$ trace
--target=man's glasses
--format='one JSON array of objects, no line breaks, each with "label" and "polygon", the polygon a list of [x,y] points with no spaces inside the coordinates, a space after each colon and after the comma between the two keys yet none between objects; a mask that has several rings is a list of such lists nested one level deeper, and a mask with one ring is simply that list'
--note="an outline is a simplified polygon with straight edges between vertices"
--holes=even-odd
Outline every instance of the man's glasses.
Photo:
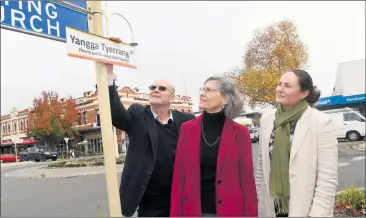
[{"label": "man's glasses", "polygon": [[158,89],[158,90],[163,92],[167,90],[169,90],[172,94],[172,91],[168,88],[166,86],[162,86],[150,85],[149,88],[149,90],[153,91],[154,90]]}]

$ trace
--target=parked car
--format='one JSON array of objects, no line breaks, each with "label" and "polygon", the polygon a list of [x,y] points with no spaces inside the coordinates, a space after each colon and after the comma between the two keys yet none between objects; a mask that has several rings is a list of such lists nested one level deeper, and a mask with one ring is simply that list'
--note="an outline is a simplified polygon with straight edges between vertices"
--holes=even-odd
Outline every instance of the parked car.
[{"label": "parked car", "polygon": [[13,154],[1,154],[0,157],[0,159],[2,163],[11,162],[16,162],[18,161],[19,162],[24,160],[18,156],[16,156]]},{"label": "parked car", "polygon": [[38,146],[36,147],[32,147],[28,148],[24,151],[19,153],[19,155],[24,161],[33,160],[38,162],[41,161],[41,162],[50,159],[53,161],[56,161],[58,157],[58,152],[55,150],[50,149],[48,146]]},{"label": "parked car", "polygon": [[324,111],[324,113],[326,113],[330,115],[331,116],[336,128],[336,132],[337,138],[343,139],[347,139],[351,141],[357,141],[365,137],[365,118],[359,111],[351,109],[346,107],[347,108],[340,109],[336,109]]},{"label": "parked car", "polygon": [[259,135],[257,129],[251,128],[250,131],[250,135],[252,143],[254,143],[258,141],[259,141]]}]

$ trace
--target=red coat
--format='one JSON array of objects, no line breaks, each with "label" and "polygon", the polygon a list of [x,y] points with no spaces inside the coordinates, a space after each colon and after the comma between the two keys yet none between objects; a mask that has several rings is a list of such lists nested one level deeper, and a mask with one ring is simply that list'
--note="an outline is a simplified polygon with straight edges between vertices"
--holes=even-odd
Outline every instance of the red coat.
[{"label": "red coat", "polygon": [[[258,207],[253,165],[252,150],[249,129],[231,120],[227,119],[224,124],[218,156],[216,176],[217,216],[244,216],[257,217],[258,211]],[[171,201],[171,216],[202,216],[201,206],[200,185],[200,154],[201,132],[201,123],[203,115],[187,122],[182,125],[178,142],[173,177]]]}]

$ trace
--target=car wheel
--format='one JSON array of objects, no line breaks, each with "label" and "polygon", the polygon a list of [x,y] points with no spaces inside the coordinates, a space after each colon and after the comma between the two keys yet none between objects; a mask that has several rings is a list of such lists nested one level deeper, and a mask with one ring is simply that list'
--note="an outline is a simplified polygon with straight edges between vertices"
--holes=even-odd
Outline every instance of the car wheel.
[{"label": "car wheel", "polygon": [[357,131],[350,131],[347,135],[347,139],[351,141],[356,141],[360,140],[361,136],[360,135]]},{"label": "car wheel", "polygon": [[29,160],[27,156],[24,156],[23,160],[24,158],[24,161],[29,161]]},{"label": "car wheel", "polygon": [[52,161],[56,161],[58,159],[56,158],[52,158]]}]

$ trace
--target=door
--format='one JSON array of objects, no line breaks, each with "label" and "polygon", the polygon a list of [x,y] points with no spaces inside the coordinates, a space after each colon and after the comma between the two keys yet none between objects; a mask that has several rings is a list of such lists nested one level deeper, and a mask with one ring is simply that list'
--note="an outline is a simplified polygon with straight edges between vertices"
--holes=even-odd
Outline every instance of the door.
[{"label": "door", "polygon": [[337,138],[345,138],[346,136],[347,130],[345,125],[344,124],[343,114],[341,113],[334,113],[336,114],[331,114],[331,116],[336,128],[336,132]]},{"label": "door", "polygon": [[36,148],[35,147],[31,147],[31,149],[30,147],[27,153],[28,155],[29,160],[30,159],[34,159],[36,155]]}]

